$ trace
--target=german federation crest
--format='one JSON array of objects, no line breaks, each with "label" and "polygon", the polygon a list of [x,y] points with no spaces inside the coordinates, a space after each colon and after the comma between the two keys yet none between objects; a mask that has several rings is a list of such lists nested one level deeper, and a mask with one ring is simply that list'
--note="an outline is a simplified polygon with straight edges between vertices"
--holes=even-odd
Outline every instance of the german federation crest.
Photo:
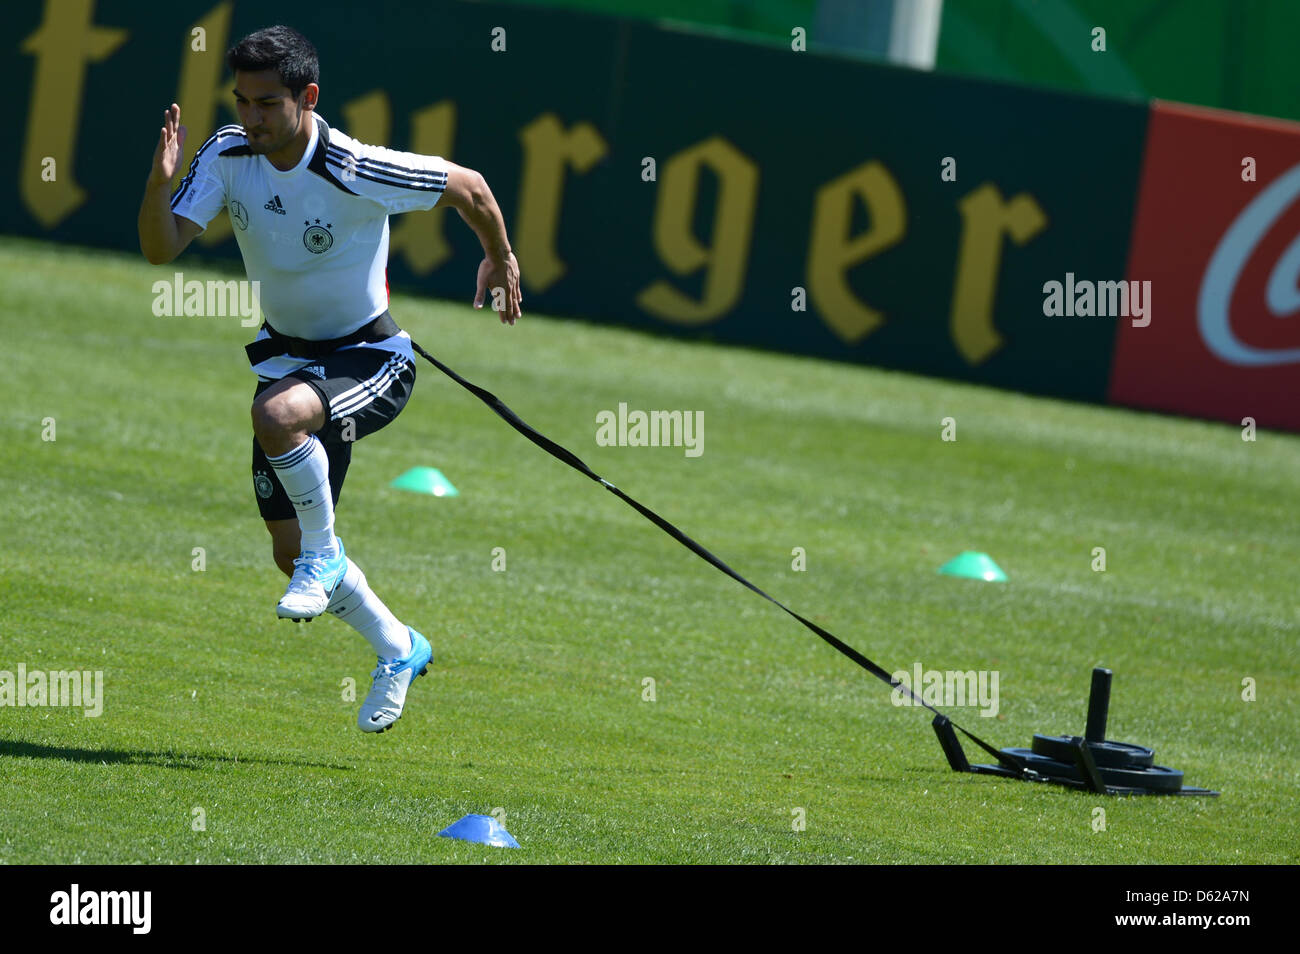
[{"label": "german federation crest", "polygon": [[255,490],[258,496],[263,499],[269,499],[272,495],[274,491],[274,487],[268,476],[263,472],[257,472],[254,477]]},{"label": "german federation crest", "polygon": [[326,251],[332,246],[333,240],[332,234],[329,230],[333,223],[327,223],[322,227],[320,219],[316,219],[314,224],[308,220],[304,223],[307,227],[303,236],[304,244],[307,250],[315,254],[320,254]]}]

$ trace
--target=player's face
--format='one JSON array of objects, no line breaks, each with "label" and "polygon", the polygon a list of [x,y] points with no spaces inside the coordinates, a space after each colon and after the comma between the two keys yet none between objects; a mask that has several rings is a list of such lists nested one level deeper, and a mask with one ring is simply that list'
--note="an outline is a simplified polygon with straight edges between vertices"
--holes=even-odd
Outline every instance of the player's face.
[{"label": "player's face", "polygon": [[314,105],[317,87],[313,84],[305,88],[296,101],[275,70],[253,72],[237,71],[234,93],[237,112],[247,135],[250,149],[257,154],[274,153],[288,146],[299,132],[303,121],[310,120],[308,104]]}]

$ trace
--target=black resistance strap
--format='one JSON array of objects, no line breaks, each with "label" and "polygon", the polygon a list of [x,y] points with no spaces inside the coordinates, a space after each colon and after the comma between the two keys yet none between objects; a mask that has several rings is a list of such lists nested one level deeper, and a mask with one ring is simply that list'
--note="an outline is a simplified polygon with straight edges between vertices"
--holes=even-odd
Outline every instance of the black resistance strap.
[{"label": "black resistance strap", "polygon": [[[919,705],[939,715],[940,711],[927,703],[908,687],[896,681],[880,666],[823,628],[783,604],[733,570],[725,563],[675,526],[594,472],[573,453],[532,428],[495,395],[467,380],[412,341],[413,349],[445,374],[477,397],[522,435],[552,455],[601,485],[697,555],[750,590],[777,606],[864,669],[893,688],[903,690]],[[1016,759],[996,749],[953,721],[954,727],[1003,764],[1019,772],[1023,767]]]}]

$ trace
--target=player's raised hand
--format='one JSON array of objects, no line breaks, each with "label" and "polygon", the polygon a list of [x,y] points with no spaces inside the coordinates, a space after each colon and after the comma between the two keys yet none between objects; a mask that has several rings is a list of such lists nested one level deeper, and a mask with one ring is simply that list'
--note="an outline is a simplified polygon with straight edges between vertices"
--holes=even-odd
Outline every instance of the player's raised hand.
[{"label": "player's raised hand", "polygon": [[491,296],[493,308],[497,310],[502,323],[513,325],[520,316],[522,299],[518,263],[511,251],[502,258],[491,256],[485,257],[478,269],[476,294],[473,304],[475,308],[483,308],[486,296]]},{"label": "player's raised hand", "polygon": [[173,103],[164,113],[164,124],[160,131],[160,138],[154,154],[150,180],[156,183],[170,183],[174,178],[180,166],[187,131],[185,127],[180,125],[180,107]]}]

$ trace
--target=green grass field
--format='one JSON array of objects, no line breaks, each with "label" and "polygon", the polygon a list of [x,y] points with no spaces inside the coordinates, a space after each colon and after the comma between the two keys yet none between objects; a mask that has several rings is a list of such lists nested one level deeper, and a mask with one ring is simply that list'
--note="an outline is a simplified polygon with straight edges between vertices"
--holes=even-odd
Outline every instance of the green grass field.
[{"label": "green grass field", "polygon": [[[0,420],[0,668],[103,670],[104,714],[57,708],[0,708],[0,862],[582,862],[1256,863],[1300,861],[1296,832],[1300,528],[1300,438],[1265,431],[1248,444],[1237,427],[1058,402],[863,368],[681,342],[532,315],[512,329],[464,305],[396,296],[392,312],[420,343],[777,596],[890,669],[998,670],[1000,716],[953,709],[953,717],[997,745],[1027,746],[1033,732],[1082,733],[1090,668],[1115,669],[1109,737],[1139,742],[1222,798],[1111,798],[948,771],[924,710],[894,707],[886,688],[772,606],[697,559],[608,493],[535,448],[424,361],[412,400],[396,424],[359,444],[337,516],[348,551],[396,613],[431,638],[436,658],[392,732],[363,736],[341,686],[350,677],[363,697],[375,659],[360,636],[330,616],[299,627],[273,615],[283,584],[251,494],[249,405],[254,385],[240,347],[253,335],[235,319],[153,317],[151,283],[173,273],[128,256],[0,240],[0,282],[9,398]],[[704,455],[689,460],[680,448],[597,447],[595,415],[622,402],[633,408],[704,410]],[[463,814],[502,810],[522,852],[434,837]],[[1005,586],[940,576],[935,568],[965,549],[988,551],[1011,576]],[[389,480],[417,464],[442,468],[462,496],[439,500],[389,488]],[[958,441],[940,441],[943,417],[957,418]],[[221,277],[182,258],[186,278]],[[1106,547],[1106,572],[1090,569],[1095,546]],[[792,571],[792,548],[806,549],[807,571]],[[1092,830],[1095,806],[1106,807],[1106,831]],[[42,441],[43,418],[55,418],[56,441]],[[493,548],[506,550],[506,571],[492,571]],[[1257,700],[1242,701],[1244,678],[1256,679]],[[655,679],[656,701],[643,701],[643,679]]]}]

